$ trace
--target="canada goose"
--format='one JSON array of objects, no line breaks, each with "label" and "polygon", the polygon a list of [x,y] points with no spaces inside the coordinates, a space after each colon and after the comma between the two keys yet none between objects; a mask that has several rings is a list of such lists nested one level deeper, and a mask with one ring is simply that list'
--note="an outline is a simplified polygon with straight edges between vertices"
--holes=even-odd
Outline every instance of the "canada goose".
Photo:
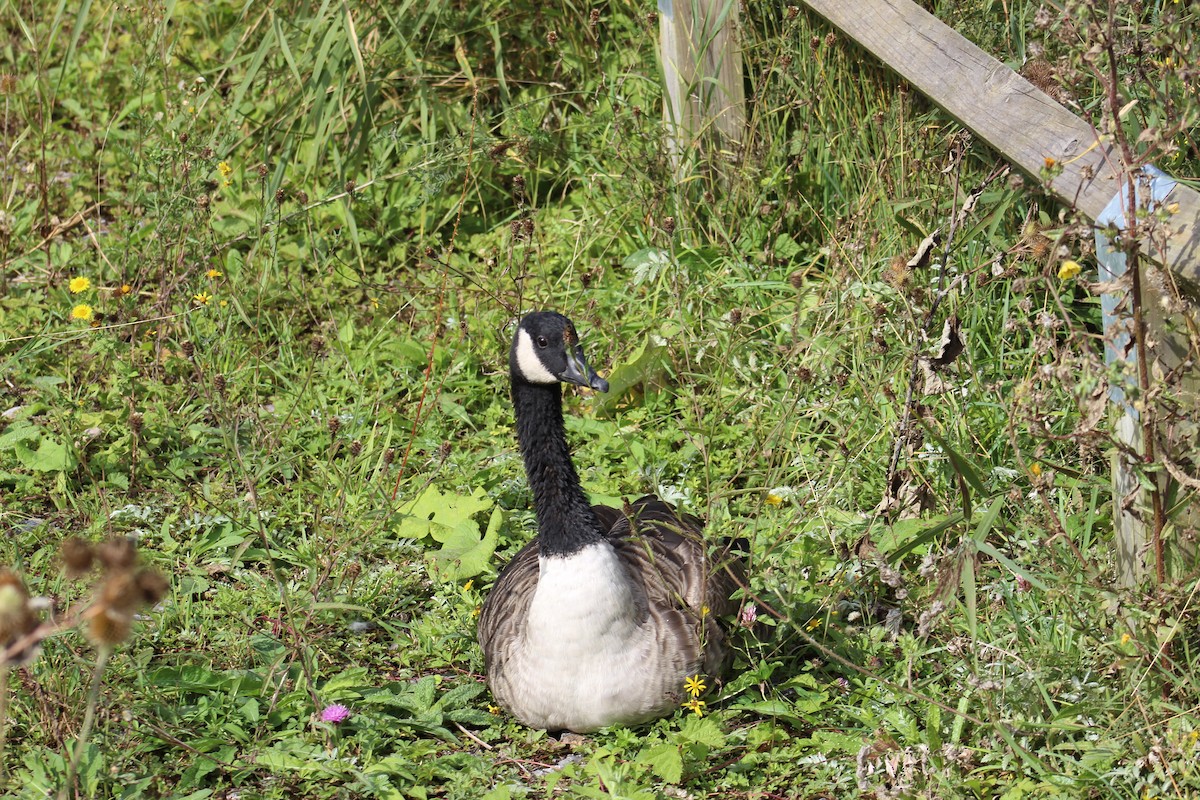
[{"label": "canada goose", "polygon": [[701,537],[702,521],[652,496],[643,497],[622,510],[589,504],[582,489],[564,433],[560,383],[571,383],[606,392],[609,385],[588,366],[573,323],[561,314],[545,311],[528,314],[519,323],[510,352],[510,370],[518,440],[533,497],[540,533],[506,565],[484,603],[477,630],[487,666],[488,683],[497,702],[523,724],[536,728],[585,732],[616,724],[635,725],[667,714],[681,705],[687,676],[717,673],[724,654],[723,635],[714,617],[732,610],[730,595],[737,584],[729,565],[713,566]]}]

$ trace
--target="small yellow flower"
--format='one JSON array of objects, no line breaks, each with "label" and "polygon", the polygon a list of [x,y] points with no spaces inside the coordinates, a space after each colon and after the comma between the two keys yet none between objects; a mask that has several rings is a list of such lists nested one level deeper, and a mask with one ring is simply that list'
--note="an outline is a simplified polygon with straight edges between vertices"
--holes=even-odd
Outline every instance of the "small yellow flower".
[{"label": "small yellow flower", "polygon": [[697,674],[686,678],[684,682],[684,689],[693,698],[698,697],[705,691],[707,687],[701,675]]},{"label": "small yellow flower", "polygon": [[475,606],[472,611],[472,618],[478,618],[481,613],[481,606]]},{"label": "small yellow flower", "polygon": [[377,310],[379,308],[380,304],[378,299],[374,297],[370,297],[370,302],[373,310]]},{"label": "small yellow flower", "polygon": [[499,715],[501,712],[501,708],[496,705],[489,704],[487,708],[488,713],[494,715]]},{"label": "small yellow flower", "polygon": [[698,698],[694,697],[682,704],[684,708],[693,711],[697,717],[703,716],[706,703]]},{"label": "small yellow flower", "polygon": [[91,288],[92,284],[89,278],[82,276],[77,276],[70,279],[68,287],[71,294],[78,294],[86,291]]},{"label": "small yellow flower", "polygon": [[205,273],[207,278],[214,279],[222,276],[222,272],[214,268],[211,268]]},{"label": "small yellow flower", "polygon": [[820,627],[822,623],[820,618],[815,617],[806,624],[806,629],[810,632]]},{"label": "small yellow flower", "polygon": [[1044,165],[1045,169],[1051,169],[1055,167],[1058,161],[1054,158],[1048,156],[1044,158]]},{"label": "small yellow flower", "polygon": [[1030,474],[1034,477],[1039,477],[1042,473],[1042,469],[1039,463],[1034,462],[1029,469]]},{"label": "small yellow flower", "polygon": [[707,617],[711,612],[710,607],[706,604],[701,607],[701,613],[702,617]]},{"label": "small yellow flower", "polygon": [[91,305],[85,304],[78,304],[71,310],[71,318],[75,320],[90,322],[94,317],[94,311]]},{"label": "small yellow flower", "polygon": [[775,506],[779,506],[783,503],[783,499],[780,495],[773,493],[768,493],[765,500],[768,505]]},{"label": "small yellow flower", "polygon": [[216,166],[222,178],[228,178],[232,171],[232,169],[228,162],[222,161]]},{"label": "small yellow flower", "polygon": [[212,296],[206,292],[201,292],[193,296],[193,301],[198,305],[207,305],[211,299]]},{"label": "small yellow flower", "polygon": [[1082,267],[1077,261],[1067,259],[1063,261],[1060,266],[1057,274],[1060,280],[1068,280],[1073,278],[1080,274]]},{"label": "small yellow flower", "polygon": [[463,591],[470,591],[473,587],[474,580],[470,578],[463,586]]},{"label": "small yellow flower", "polygon": [[1132,638],[1130,634],[1127,632],[1122,634],[1120,641],[1120,644],[1123,645],[1127,644]]},{"label": "small yellow flower", "polygon": [[131,285],[126,283],[127,284],[122,284],[118,291],[118,295],[124,296],[130,294],[133,290]]}]

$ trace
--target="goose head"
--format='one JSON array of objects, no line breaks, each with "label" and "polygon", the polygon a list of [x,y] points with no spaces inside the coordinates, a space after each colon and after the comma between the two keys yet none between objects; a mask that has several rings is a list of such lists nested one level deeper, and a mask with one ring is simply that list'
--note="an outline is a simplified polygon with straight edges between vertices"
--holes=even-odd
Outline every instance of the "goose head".
[{"label": "goose head", "polygon": [[510,370],[513,381],[542,385],[561,383],[570,383],[607,393],[609,383],[596,374],[586,361],[578,335],[573,324],[567,317],[552,311],[541,311],[528,314],[519,322],[510,353]]}]

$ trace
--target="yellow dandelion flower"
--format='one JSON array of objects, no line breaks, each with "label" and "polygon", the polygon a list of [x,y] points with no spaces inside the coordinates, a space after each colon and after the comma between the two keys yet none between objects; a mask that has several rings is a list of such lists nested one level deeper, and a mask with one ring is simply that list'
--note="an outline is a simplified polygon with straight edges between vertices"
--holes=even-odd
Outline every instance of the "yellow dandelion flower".
[{"label": "yellow dandelion flower", "polygon": [[806,628],[810,632],[820,627],[822,623],[820,618],[815,617],[807,623]]},{"label": "yellow dandelion flower", "polygon": [[92,283],[89,278],[82,276],[77,276],[70,279],[68,286],[69,290],[72,294],[78,294],[86,291],[92,287]]},{"label": "yellow dandelion flower", "polygon": [[685,678],[684,685],[685,691],[693,698],[697,697],[703,693],[707,687],[701,675],[696,673],[696,675]]},{"label": "yellow dandelion flower", "polygon": [[222,272],[214,268],[211,268],[205,273],[207,278],[214,279],[222,276]]},{"label": "yellow dandelion flower", "polygon": [[693,697],[682,704],[683,707],[694,712],[697,717],[703,716],[706,703],[698,698]]},{"label": "yellow dandelion flower", "polygon": [[765,500],[768,505],[775,506],[779,506],[783,503],[783,499],[780,495],[773,493],[768,493]]},{"label": "yellow dandelion flower", "polygon": [[94,317],[94,310],[92,306],[87,304],[78,304],[71,310],[71,318],[75,320],[90,322]]},{"label": "yellow dandelion flower", "polygon": [[1057,274],[1059,279],[1064,280],[1068,280],[1073,278],[1080,274],[1082,267],[1077,261],[1067,259],[1063,261],[1060,266]]},{"label": "yellow dandelion flower", "polygon": [[193,296],[193,301],[198,305],[206,306],[212,298],[211,294],[205,292],[201,292]]},{"label": "yellow dandelion flower", "polygon": [[122,284],[118,290],[118,295],[124,296],[130,294],[133,290],[131,285],[126,283],[127,284]]}]

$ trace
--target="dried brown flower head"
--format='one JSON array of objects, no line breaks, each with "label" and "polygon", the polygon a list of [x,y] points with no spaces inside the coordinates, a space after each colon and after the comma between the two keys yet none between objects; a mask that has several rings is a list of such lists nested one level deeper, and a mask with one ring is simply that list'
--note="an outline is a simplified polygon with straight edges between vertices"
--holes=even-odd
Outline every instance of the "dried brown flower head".
[{"label": "dried brown flower head", "polygon": [[6,568],[0,570],[0,664],[26,663],[37,655],[37,648],[34,643],[13,653],[10,659],[4,658],[8,648],[32,632],[38,626],[38,620],[30,606],[30,598],[27,590],[19,576]]},{"label": "dried brown flower head", "polygon": [[97,558],[106,570],[113,570],[128,569],[132,567],[136,559],[136,545],[132,539],[122,536],[111,538],[98,547],[96,553]]},{"label": "dried brown flower head", "polygon": [[78,536],[72,536],[63,541],[61,548],[61,555],[69,578],[74,579],[88,572],[94,563],[95,553],[92,543]]}]

